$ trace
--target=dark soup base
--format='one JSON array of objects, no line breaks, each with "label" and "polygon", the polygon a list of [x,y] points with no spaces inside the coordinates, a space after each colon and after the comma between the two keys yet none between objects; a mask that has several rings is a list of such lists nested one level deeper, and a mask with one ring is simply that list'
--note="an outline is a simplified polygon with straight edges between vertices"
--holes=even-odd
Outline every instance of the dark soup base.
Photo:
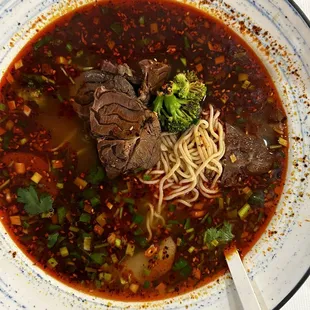
[{"label": "dark soup base", "polygon": [[[223,251],[229,245],[216,242],[211,246],[204,246],[202,237],[207,229],[220,227],[226,221],[232,225],[233,240],[243,257],[263,232],[274,213],[282,191],[287,163],[287,131],[285,114],[274,85],[264,66],[250,48],[234,33],[218,20],[190,6],[170,1],[112,1],[87,5],[54,21],[25,46],[15,59],[2,79],[0,101],[0,199],[1,221],[15,242],[33,262],[58,280],[85,292],[114,300],[139,301],[162,299],[188,292],[206,283],[227,269]],[[172,202],[165,211],[167,226],[158,228],[152,241],[147,241],[143,203],[153,197],[150,187],[138,182],[134,175],[123,176],[113,180],[107,179],[99,162],[95,144],[89,136],[84,124],[72,109],[71,102],[75,89],[74,81],[83,71],[100,67],[101,60],[106,59],[118,64],[125,63],[137,71],[139,61],[146,58],[166,62],[172,66],[171,76],[183,70],[194,70],[208,87],[205,105],[211,104],[221,111],[221,120],[252,134],[263,138],[274,158],[272,167],[267,174],[248,176],[241,186],[221,187],[221,199],[203,199],[205,214],[199,218],[191,217],[186,209]],[[128,244],[132,245],[135,253],[143,251],[169,236],[178,244],[173,266],[162,278],[134,285],[119,275],[122,262],[129,253]],[[245,205],[249,207],[245,216],[240,216],[240,211]],[[47,212],[52,204],[55,214]],[[118,241],[109,239],[113,232]],[[146,275],[152,271],[145,269]]]}]

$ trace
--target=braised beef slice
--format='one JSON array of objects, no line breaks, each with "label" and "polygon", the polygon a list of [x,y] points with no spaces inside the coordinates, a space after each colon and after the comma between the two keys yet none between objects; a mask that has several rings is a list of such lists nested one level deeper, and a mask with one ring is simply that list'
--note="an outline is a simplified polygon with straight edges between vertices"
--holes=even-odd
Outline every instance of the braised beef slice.
[{"label": "braised beef slice", "polygon": [[102,71],[116,75],[119,75],[123,77],[131,83],[135,85],[140,85],[142,82],[142,76],[141,74],[139,75],[134,71],[126,64],[122,64],[116,65],[107,60],[103,60],[101,65],[101,69]]},{"label": "braised beef slice", "polygon": [[91,70],[86,72],[82,73],[82,79],[84,82],[80,88],[79,88],[75,97],[75,102],[73,103],[73,107],[80,117],[88,119],[89,117],[89,109],[92,104],[94,100],[94,93],[97,88],[103,85],[108,89],[114,89],[118,91],[126,94],[131,97],[136,97],[135,91],[130,83],[123,77],[119,75],[116,75],[98,70]]},{"label": "braised beef slice", "polygon": [[97,146],[100,159],[105,168],[109,178],[113,178],[119,175],[139,168],[148,169],[152,167],[158,162],[160,155],[160,125],[157,116],[149,110],[136,98],[130,98],[127,94],[121,93],[115,90],[110,90],[101,85],[96,91],[94,97],[94,102],[90,112],[90,124],[93,135],[97,137]]},{"label": "braised beef slice", "polygon": [[159,62],[148,59],[143,59],[145,60],[140,61],[139,64],[142,70],[143,75],[144,79],[142,86],[140,90],[140,100],[145,103],[149,101],[150,95],[156,95],[156,93],[162,86],[167,80],[171,70],[171,68],[169,65]]},{"label": "braised beef slice", "polygon": [[[227,123],[226,124],[226,134],[225,139],[226,149],[224,161],[224,169],[221,181],[224,187],[237,186],[242,186],[245,178],[250,175],[259,175],[268,172],[272,166],[273,162],[273,157],[269,152],[264,142],[264,140],[255,136],[246,134],[239,129]],[[236,161],[232,162],[231,158],[232,154],[236,157]]]}]

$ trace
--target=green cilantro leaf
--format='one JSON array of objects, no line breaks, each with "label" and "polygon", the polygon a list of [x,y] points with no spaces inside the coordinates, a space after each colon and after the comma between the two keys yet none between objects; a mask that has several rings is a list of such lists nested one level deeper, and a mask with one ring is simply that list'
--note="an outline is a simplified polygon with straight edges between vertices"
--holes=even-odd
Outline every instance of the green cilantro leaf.
[{"label": "green cilantro leaf", "polygon": [[47,242],[48,248],[52,248],[56,243],[58,239],[59,235],[59,233],[55,233],[53,234],[52,234],[48,236],[48,240]]},{"label": "green cilantro leaf", "polygon": [[99,166],[90,170],[90,171],[87,177],[87,181],[92,184],[95,185],[97,185],[104,181],[105,177],[105,172],[103,168]]},{"label": "green cilantro leaf", "polygon": [[223,226],[219,229],[215,228],[210,228],[205,231],[203,241],[204,239],[204,243],[211,247],[215,247],[220,244],[225,244],[229,242],[234,239],[234,235],[232,233],[232,226],[229,222],[224,222]]},{"label": "green cilantro leaf", "polygon": [[36,191],[33,186],[28,187],[30,188],[19,188],[17,191],[17,201],[25,204],[24,207],[25,211],[30,215],[36,215],[47,212],[51,211],[54,209],[52,207],[53,201],[52,197],[49,195],[43,195],[39,198]]}]

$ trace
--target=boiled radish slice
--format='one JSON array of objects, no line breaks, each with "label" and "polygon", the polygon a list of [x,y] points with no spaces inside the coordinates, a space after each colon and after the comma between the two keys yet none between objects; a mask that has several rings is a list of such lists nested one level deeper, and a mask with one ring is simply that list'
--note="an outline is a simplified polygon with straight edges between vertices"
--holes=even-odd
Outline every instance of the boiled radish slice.
[{"label": "boiled radish slice", "polygon": [[168,236],[160,245],[157,254],[150,258],[145,256],[145,252],[142,251],[128,258],[123,262],[122,277],[136,281],[142,284],[146,281],[153,281],[158,279],[170,271],[173,265],[175,257],[176,249],[176,245],[172,238]]}]

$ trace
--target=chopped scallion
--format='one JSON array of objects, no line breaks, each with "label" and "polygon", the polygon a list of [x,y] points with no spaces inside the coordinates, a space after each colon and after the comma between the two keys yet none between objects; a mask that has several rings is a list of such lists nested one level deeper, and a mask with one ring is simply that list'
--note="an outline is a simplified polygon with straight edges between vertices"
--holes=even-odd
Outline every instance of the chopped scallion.
[{"label": "chopped scallion", "polygon": [[248,215],[251,209],[250,205],[247,202],[238,212],[238,214],[242,221],[243,220],[248,216]]}]

